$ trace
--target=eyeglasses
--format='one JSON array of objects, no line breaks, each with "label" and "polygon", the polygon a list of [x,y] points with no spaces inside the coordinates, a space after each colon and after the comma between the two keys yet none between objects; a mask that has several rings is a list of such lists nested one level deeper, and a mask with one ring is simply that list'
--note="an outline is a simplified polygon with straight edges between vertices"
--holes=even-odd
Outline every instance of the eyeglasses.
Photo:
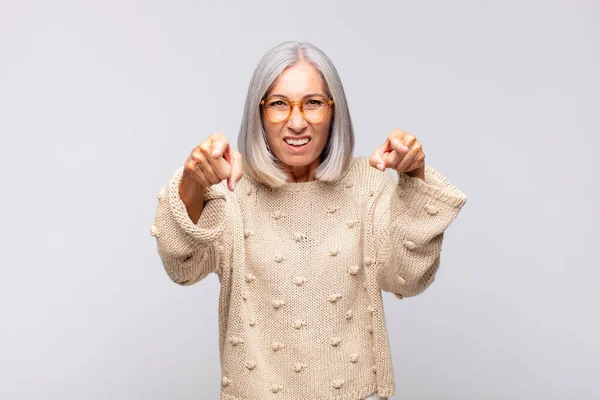
[{"label": "eyeglasses", "polygon": [[332,99],[327,99],[320,97],[312,97],[298,101],[291,101],[284,98],[276,97],[271,97],[260,101],[264,114],[272,123],[280,123],[288,120],[292,114],[294,105],[298,103],[301,114],[305,120],[311,123],[319,123],[324,121],[330,113],[331,107],[334,102]]}]

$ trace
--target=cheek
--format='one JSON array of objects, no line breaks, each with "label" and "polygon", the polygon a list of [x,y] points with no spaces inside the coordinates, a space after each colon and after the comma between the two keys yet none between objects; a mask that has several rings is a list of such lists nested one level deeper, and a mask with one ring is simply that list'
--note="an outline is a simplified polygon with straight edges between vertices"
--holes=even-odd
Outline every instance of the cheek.
[{"label": "cheek", "polygon": [[267,123],[263,123],[263,128],[265,131],[265,135],[266,133],[267,140],[270,146],[276,145],[278,141],[277,138],[279,137],[277,129],[273,126]]},{"label": "cheek", "polygon": [[327,142],[332,124],[328,123],[327,124],[323,124],[316,129],[320,142],[324,145]]}]

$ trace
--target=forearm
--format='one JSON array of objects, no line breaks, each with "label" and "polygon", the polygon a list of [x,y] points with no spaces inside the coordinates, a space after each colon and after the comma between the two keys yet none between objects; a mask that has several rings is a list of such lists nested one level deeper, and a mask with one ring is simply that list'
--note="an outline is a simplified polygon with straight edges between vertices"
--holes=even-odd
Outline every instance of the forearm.
[{"label": "forearm", "polygon": [[180,197],[185,205],[190,220],[195,224],[197,223],[202,213],[204,207],[205,199],[204,195],[206,191],[206,188],[194,182],[191,182],[183,177],[179,185],[179,191]]},{"label": "forearm", "polygon": [[[226,200],[224,191],[220,188],[212,187],[204,193],[203,201],[197,201],[198,197],[193,197],[189,210],[184,202],[185,194],[182,196],[180,191],[182,175],[182,169],[178,169],[160,197],[152,232],[157,240],[157,249],[167,272],[173,281],[182,284],[191,284],[201,279],[210,272],[218,272],[220,247],[217,243],[222,235],[225,225]],[[201,208],[196,208],[199,203]]]},{"label": "forearm", "polygon": [[440,262],[440,255],[444,232],[458,214],[467,199],[463,193],[448,182],[444,176],[429,166],[423,179],[400,174],[395,185],[390,177],[386,199],[387,207],[381,206],[386,211],[379,214],[377,223],[380,227],[378,259],[381,261],[378,279],[381,289],[405,296],[412,296],[418,294],[428,287],[433,281]]}]

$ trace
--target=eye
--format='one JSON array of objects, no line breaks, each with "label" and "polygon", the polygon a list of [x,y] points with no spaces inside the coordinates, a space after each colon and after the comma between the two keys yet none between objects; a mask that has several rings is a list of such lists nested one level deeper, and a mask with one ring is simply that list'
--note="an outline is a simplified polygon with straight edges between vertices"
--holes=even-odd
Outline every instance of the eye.
[{"label": "eye", "polygon": [[316,106],[321,106],[324,102],[322,100],[318,99],[308,99],[306,103],[307,105]]},{"label": "eye", "polygon": [[272,100],[267,103],[268,108],[269,107],[282,107],[287,105],[284,101],[280,100]]}]

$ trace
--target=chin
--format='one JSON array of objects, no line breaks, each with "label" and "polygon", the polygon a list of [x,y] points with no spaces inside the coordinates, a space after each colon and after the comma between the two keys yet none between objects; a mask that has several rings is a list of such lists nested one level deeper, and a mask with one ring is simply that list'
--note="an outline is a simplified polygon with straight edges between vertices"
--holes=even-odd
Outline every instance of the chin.
[{"label": "chin", "polygon": [[285,158],[280,158],[280,161],[286,165],[293,167],[302,167],[307,166],[311,164],[311,160],[305,157],[283,157]]},{"label": "chin", "polygon": [[278,157],[279,161],[288,166],[293,167],[302,167],[310,165],[317,158],[310,156],[304,155],[293,157],[295,156],[290,156],[286,154],[286,155],[282,157]]}]

